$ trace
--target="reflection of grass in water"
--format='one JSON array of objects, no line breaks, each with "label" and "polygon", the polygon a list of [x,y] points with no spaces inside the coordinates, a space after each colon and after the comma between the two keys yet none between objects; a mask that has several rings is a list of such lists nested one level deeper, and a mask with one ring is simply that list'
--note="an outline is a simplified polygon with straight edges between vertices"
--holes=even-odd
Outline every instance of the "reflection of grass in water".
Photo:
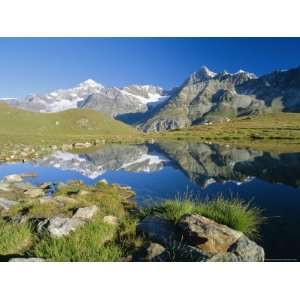
[{"label": "reflection of grass in water", "polygon": [[168,200],[162,203],[157,204],[152,207],[144,209],[144,215],[157,214],[175,223],[177,223],[184,215],[196,213],[204,216],[217,222],[228,226],[231,228],[242,232],[252,239],[258,235],[258,228],[264,219],[261,214],[261,210],[255,207],[251,207],[250,205],[237,198],[230,199],[226,199],[222,195],[213,200],[202,202],[188,197],[178,198],[174,200]]}]

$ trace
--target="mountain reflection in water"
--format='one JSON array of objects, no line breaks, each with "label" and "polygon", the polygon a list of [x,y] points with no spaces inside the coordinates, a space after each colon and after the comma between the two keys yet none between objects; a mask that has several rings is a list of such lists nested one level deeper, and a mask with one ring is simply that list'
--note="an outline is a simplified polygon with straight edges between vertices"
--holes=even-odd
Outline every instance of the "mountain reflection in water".
[{"label": "mountain reflection in water", "polygon": [[265,247],[267,258],[285,259],[300,259],[300,188],[300,153],[288,153],[278,154],[224,145],[175,141],[167,141],[156,144],[134,145],[107,145],[92,152],[79,154],[59,151],[53,153],[47,157],[28,163],[6,164],[0,165],[0,179],[9,174],[15,173],[36,172],[39,176],[30,180],[35,183],[40,183],[46,181],[66,181],[72,179],[82,180],[87,184],[93,184],[102,179],[106,179],[110,183],[115,183],[131,186],[136,193],[136,198],[139,205],[146,205],[150,202],[171,199],[188,191],[200,200],[212,198],[220,194],[226,197],[237,196],[262,209],[267,221],[261,230],[261,244]]}]

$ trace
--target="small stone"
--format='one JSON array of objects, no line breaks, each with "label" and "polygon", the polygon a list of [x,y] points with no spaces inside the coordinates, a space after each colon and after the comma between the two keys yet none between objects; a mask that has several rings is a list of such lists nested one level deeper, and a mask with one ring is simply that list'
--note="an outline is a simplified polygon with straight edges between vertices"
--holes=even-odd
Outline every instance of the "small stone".
[{"label": "small stone", "polygon": [[8,261],[11,262],[43,262],[47,261],[41,258],[32,257],[30,258],[12,258]]},{"label": "small stone", "polygon": [[39,197],[44,196],[44,192],[43,189],[37,188],[34,188],[30,189],[24,192],[25,195],[30,197],[31,198],[35,198]]},{"label": "small stone", "polygon": [[38,186],[40,187],[38,188],[45,189],[43,190],[48,189],[51,187],[51,183],[50,182],[46,182],[44,183]]},{"label": "small stone", "polygon": [[78,194],[80,196],[85,196],[89,194],[89,192],[85,190],[80,190]]},{"label": "small stone", "polygon": [[35,173],[22,173],[18,175],[22,177],[23,178],[31,177],[35,177],[39,176]]},{"label": "small stone", "polygon": [[48,203],[51,201],[53,201],[53,198],[50,196],[45,196],[43,197],[42,197],[38,199],[41,204]]},{"label": "small stone", "polygon": [[101,183],[108,185],[108,181],[106,179],[102,179],[98,182]]},{"label": "small stone", "polygon": [[23,180],[23,179],[20,175],[16,174],[11,174],[13,175],[9,175],[5,177],[4,176],[4,181],[7,182],[13,183],[16,182],[22,182]]},{"label": "small stone", "polygon": [[88,220],[92,218],[97,212],[99,208],[98,207],[94,205],[89,207],[79,208],[73,216],[72,218],[84,220]]},{"label": "small stone", "polygon": [[68,144],[63,144],[62,146],[62,150],[65,151],[72,150],[73,146]]},{"label": "small stone", "polygon": [[5,210],[9,210],[12,206],[17,204],[19,202],[11,200],[4,198],[0,198],[0,207],[1,207]]},{"label": "small stone", "polygon": [[108,216],[104,216],[103,221],[104,223],[114,225],[118,225],[118,218],[114,216],[110,215],[106,215]]},{"label": "small stone", "polygon": [[146,257],[145,259],[150,261],[154,259],[156,257],[162,254],[166,249],[161,245],[157,243],[150,243],[150,244],[146,251],[147,253]]},{"label": "small stone", "polygon": [[58,201],[56,202],[67,203],[75,203],[76,201],[76,199],[69,197],[61,195],[59,195],[54,197],[53,196],[53,200]]},{"label": "small stone", "polygon": [[73,144],[74,149],[75,148],[79,148],[79,149],[83,148],[87,148],[92,146],[92,144],[88,142],[84,143],[77,143]]}]

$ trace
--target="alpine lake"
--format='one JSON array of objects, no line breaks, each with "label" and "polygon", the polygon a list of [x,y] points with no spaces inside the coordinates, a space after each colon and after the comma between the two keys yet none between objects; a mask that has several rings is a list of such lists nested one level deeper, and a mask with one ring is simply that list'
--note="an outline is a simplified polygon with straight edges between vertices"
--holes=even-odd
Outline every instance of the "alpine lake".
[{"label": "alpine lake", "polygon": [[147,206],[154,202],[179,198],[187,194],[198,201],[208,201],[220,195],[230,198],[238,197],[261,209],[266,220],[260,229],[260,236],[257,242],[265,249],[267,261],[278,260],[299,261],[300,254],[300,153],[275,153],[228,145],[219,145],[211,143],[200,143],[177,141],[167,141],[158,143],[133,145],[123,144],[105,145],[98,149],[78,153],[72,152],[56,151],[45,157],[36,159],[30,162],[4,163],[0,164],[0,180],[9,174],[28,173],[37,173],[36,177],[26,178],[30,183],[39,184],[46,182],[66,182],[70,180],[80,180],[90,186],[103,179],[111,183],[115,183],[131,187],[136,194],[136,200],[139,206]]}]

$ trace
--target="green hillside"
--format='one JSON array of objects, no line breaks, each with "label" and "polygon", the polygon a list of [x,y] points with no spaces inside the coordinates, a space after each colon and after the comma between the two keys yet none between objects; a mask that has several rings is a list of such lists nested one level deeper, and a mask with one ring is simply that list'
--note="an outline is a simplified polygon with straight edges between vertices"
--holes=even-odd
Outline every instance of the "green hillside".
[{"label": "green hillside", "polygon": [[134,136],[139,134],[134,128],[123,123],[115,120],[104,114],[92,110],[84,109],[73,109],[57,113],[44,113],[32,112],[19,109],[10,106],[5,103],[0,103],[0,142],[13,142],[32,143],[39,142],[52,143],[56,141],[61,142],[79,141],[82,140],[86,141],[90,138],[118,138]]}]

